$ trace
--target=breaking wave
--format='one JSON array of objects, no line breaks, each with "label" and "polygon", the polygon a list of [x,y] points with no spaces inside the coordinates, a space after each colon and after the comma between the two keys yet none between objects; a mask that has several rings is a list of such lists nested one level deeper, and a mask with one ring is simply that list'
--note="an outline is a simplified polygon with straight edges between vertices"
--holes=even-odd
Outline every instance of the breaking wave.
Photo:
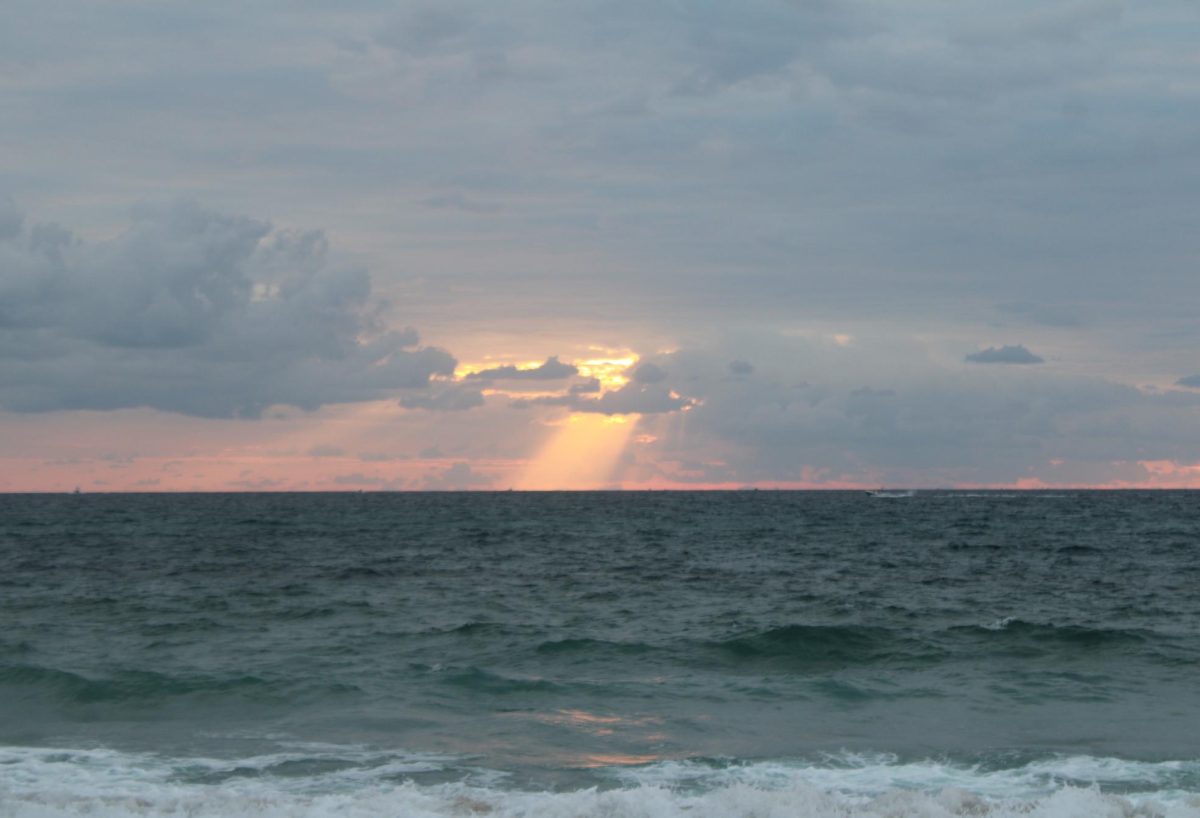
[{"label": "breaking wave", "polygon": [[960,765],[936,761],[902,762],[891,756],[840,755],[813,762],[668,761],[645,766],[604,768],[597,783],[573,789],[544,789],[516,785],[503,773],[471,768],[450,757],[377,751],[329,745],[304,745],[292,751],[240,759],[168,758],[103,750],[0,748],[0,813],[17,818],[72,816],[315,816],[404,816],[410,818],[489,815],[528,818],[937,818],[986,815],[992,818],[1200,818],[1200,761],[1143,762],[1085,756],[1045,758],[1014,766]]}]

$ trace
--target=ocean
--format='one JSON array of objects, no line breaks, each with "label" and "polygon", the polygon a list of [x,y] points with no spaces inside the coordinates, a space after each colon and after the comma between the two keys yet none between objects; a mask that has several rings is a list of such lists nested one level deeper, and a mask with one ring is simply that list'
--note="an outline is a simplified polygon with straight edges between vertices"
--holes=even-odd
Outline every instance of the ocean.
[{"label": "ocean", "polygon": [[911,497],[871,497],[861,492],[702,492],[0,495],[0,816],[535,816],[617,818],[1008,816],[1200,816],[1200,495],[1187,492],[919,492]]}]

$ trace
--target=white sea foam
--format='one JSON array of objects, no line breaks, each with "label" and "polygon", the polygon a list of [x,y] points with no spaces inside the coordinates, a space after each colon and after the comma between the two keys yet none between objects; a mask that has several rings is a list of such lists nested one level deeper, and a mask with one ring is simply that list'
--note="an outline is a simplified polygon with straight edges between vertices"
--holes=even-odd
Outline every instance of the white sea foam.
[{"label": "white sea foam", "polygon": [[[405,774],[426,772],[450,761],[428,756],[329,747],[316,756],[283,754],[235,760],[173,759],[103,750],[71,751],[0,747],[0,816],[7,818],[58,818],[62,816],[191,816],[195,818],[238,816],[322,816],[415,818],[488,815],[506,818],[941,818],[982,815],[1003,818],[1200,818],[1200,795],[1177,786],[1200,776],[1200,761],[1150,763],[1088,757],[1048,759],[1007,770],[986,770],[934,762],[901,763],[889,756],[837,756],[818,763],[763,762],[725,765],[683,761],[610,771],[613,787],[547,793],[506,787],[501,775],[470,771],[454,783],[420,784],[404,779]],[[275,774],[284,764],[322,761],[361,761],[360,766],[309,775]],[[203,784],[191,778],[197,770],[253,772]],[[1107,783],[1137,790],[1120,795],[1105,791]]]},{"label": "white sea foam", "polygon": [[965,791],[992,800],[1029,800],[1047,797],[1065,788],[1136,791],[1135,800],[1148,793],[1172,801],[1188,801],[1191,789],[1200,786],[1200,761],[1147,762],[1088,756],[1056,756],[1009,768],[985,768],[932,760],[902,762],[890,754],[842,754],[826,757],[823,763],[765,762],[719,766],[690,761],[665,762],[645,767],[616,770],[612,774],[627,783],[669,788],[750,786],[761,789],[783,789],[798,783],[823,791],[874,797],[893,791],[935,792],[945,790]]}]

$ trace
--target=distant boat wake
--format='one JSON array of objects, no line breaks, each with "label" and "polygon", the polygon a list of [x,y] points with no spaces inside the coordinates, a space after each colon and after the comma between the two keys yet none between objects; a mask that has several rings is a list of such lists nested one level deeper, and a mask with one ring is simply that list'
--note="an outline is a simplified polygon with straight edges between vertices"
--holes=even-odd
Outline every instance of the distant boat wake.
[{"label": "distant boat wake", "polygon": [[882,498],[906,498],[915,496],[915,490],[881,490],[870,490],[866,491],[867,496]]}]

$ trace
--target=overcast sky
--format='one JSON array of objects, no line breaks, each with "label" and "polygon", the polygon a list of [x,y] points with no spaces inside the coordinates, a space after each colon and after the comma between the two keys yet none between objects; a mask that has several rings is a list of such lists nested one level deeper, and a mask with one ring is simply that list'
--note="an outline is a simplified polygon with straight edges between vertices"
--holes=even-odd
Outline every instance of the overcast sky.
[{"label": "overcast sky", "polygon": [[0,490],[375,489],[723,486],[1200,485],[1200,5],[1191,0],[1008,0],[480,2],[66,0],[54,3],[9,0],[0,34]]}]

